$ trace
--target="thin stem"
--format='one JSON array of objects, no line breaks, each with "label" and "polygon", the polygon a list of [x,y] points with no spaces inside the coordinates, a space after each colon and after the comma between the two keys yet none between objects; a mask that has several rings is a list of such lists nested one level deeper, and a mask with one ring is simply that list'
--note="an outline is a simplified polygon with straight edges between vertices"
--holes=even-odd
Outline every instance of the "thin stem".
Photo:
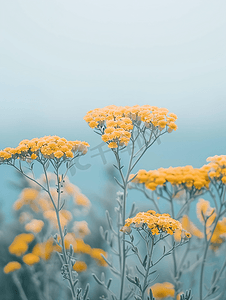
[{"label": "thin stem", "polygon": [[[125,221],[126,205],[126,201],[128,184],[129,176],[131,172],[131,167],[133,159],[134,151],[134,142],[132,142],[132,149],[129,164],[127,172],[126,177],[122,177],[122,181],[124,178],[124,188],[123,197],[122,216],[122,220],[124,226]],[[120,295],[120,300],[124,300],[123,299],[124,279],[125,275],[126,258],[125,251],[125,234],[123,231],[122,236],[122,261],[121,276]]]},{"label": "thin stem", "polygon": [[148,255],[148,259],[146,269],[144,281],[142,291],[142,300],[145,300],[145,293],[147,286],[147,278],[148,280],[149,271],[151,263],[152,256],[154,244],[153,237],[151,237],[151,242],[150,253],[149,250],[149,246],[148,248],[149,244],[148,246],[149,243],[146,243],[146,247]]},{"label": "thin stem", "polygon": [[199,292],[200,296],[199,299],[202,300],[203,300],[203,284],[204,274],[204,270],[206,259],[207,254],[209,246],[211,242],[212,237],[216,228],[218,221],[221,215],[220,213],[223,206],[222,202],[219,211],[219,213],[216,219],[215,218],[215,223],[211,233],[209,239],[207,239],[206,228],[206,221],[205,223],[205,227],[204,229],[206,245],[204,252],[203,258],[201,266],[200,279]]},{"label": "thin stem", "polygon": [[12,275],[13,280],[18,289],[20,296],[22,300],[28,300],[28,298],[27,298],[22,286],[20,282],[18,277],[17,276],[15,272],[13,272]]}]

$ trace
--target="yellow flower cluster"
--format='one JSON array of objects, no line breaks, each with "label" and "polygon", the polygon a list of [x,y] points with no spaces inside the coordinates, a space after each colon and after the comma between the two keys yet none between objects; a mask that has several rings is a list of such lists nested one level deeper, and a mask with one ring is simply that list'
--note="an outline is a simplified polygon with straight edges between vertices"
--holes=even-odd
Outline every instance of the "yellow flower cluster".
[{"label": "yellow flower cluster", "polygon": [[87,266],[85,262],[81,261],[76,261],[74,265],[73,266],[73,270],[74,270],[79,273],[83,272],[87,270]]},{"label": "yellow flower cluster", "polygon": [[[42,213],[43,217],[49,221],[54,227],[58,227],[57,223],[57,219],[53,204],[48,197],[49,197],[45,192],[40,190],[39,187],[34,188],[25,188],[21,193],[18,200],[14,204],[14,210],[20,210],[24,205],[28,205],[36,213]],[[81,192],[78,187],[77,187],[71,183],[67,177],[64,188],[63,186],[64,198],[65,200],[71,198],[74,200],[74,204],[78,207],[85,207],[85,209],[90,208],[90,202],[88,198],[83,194]],[[28,213],[22,212],[20,215],[20,220],[25,222],[29,221],[29,223],[25,225],[25,229],[32,232],[37,233],[41,231],[44,224],[42,220],[38,220],[34,219],[32,215],[28,215]],[[58,194],[56,188],[52,188],[51,186],[55,184],[56,178],[53,173],[48,173],[50,187],[50,191],[54,201],[57,206]],[[65,209],[60,211],[60,219],[62,227],[66,226],[72,219],[72,215],[70,211]],[[45,183],[45,178],[41,177],[39,181],[43,186]],[[80,227],[80,231],[85,233],[85,228],[83,225],[83,229]]]},{"label": "yellow flower cluster", "polygon": [[[124,226],[121,230],[123,232],[129,233],[131,230],[131,226],[137,228],[143,227],[143,225],[144,225],[148,226],[146,227],[151,230],[152,235],[157,235],[161,233],[166,233],[171,235],[176,232],[180,232],[180,236],[183,231],[182,224],[178,221],[174,219],[171,218],[169,214],[159,214],[152,210],[150,210],[146,212],[139,212],[135,217],[127,219]],[[188,233],[185,234],[189,238],[191,235]]]},{"label": "yellow flower cluster", "polygon": [[18,235],[17,235],[12,243],[8,248],[10,253],[16,255],[16,256],[20,256],[24,254],[28,249],[28,244],[34,240],[34,236],[33,234],[23,233]]},{"label": "yellow flower cluster", "polygon": [[[44,218],[46,218],[54,227],[58,228],[58,225],[56,213],[54,210],[46,210],[48,211],[44,211],[43,214]],[[60,218],[60,222],[63,229],[72,219],[72,214],[67,210],[61,210],[59,213]]]},{"label": "yellow flower cluster", "polygon": [[73,224],[73,230],[75,234],[78,238],[83,238],[89,234],[90,234],[90,229],[89,231],[88,223],[85,221],[75,221]]},{"label": "yellow flower cluster", "polygon": [[40,258],[45,261],[50,259],[53,252],[57,250],[56,246],[54,244],[54,240],[51,238],[46,241],[42,243],[38,243],[34,246],[32,250],[32,254]]},{"label": "yellow flower cluster", "polygon": [[188,232],[189,232],[194,236],[198,237],[198,238],[202,239],[204,236],[203,232],[202,232],[196,227],[194,223],[190,221],[188,216],[186,215],[184,215],[181,220],[181,222],[183,229],[187,231]]},{"label": "yellow flower cluster", "polygon": [[224,217],[220,222],[219,220],[214,231],[213,235],[211,239],[211,248],[215,250],[217,250],[222,243],[225,242],[226,238],[226,217]]},{"label": "yellow flower cluster", "polygon": [[204,219],[203,216],[207,219],[206,226],[209,227],[212,225],[216,217],[216,214],[215,209],[210,207],[210,205],[209,201],[205,200],[200,198],[196,206],[197,215],[199,219],[202,223],[204,223]]},{"label": "yellow flower cluster", "polygon": [[141,106],[137,105],[131,107],[126,105],[125,107],[119,106],[111,105],[105,107],[101,109],[95,109],[88,112],[84,118],[91,128],[95,129],[100,130],[102,136],[102,140],[107,143],[109,148],[116,148],[120,146],[128,145],[131,137],[131,133],[134,127],[140,128],[143,123],[146,128],[156,128],[161,131],[166,128],[170,132],[177,129],[177,125],[175,123],[177,117],[175,114],[171,113],[168,114],[168,110],[164,108],[159,108],[155,106],[145,105]]},{"label": "yellow flower cluster", "polygon": [[213,178],[218,181],[221,180],[223,184],[226,184],[226,155],[219,155],[221,156],[216,155],[215,156],[207,158],[207,162],[209,162],[208,166],[210,167],[210,171],[209,174],[210,178]]},{"label": "yellow flower cluster", "polygon": [[168,282],[163,282],[165,283],[157,283],[152,286],[151,287],[152,293],[154,298],[158,299],[162,299],[170,297],[175,297],[175,292],[174,285]]},{"label": "yellow flower cluster", "polygon": [[20,263],[16,261],[11,261],[13,262],[9,262],[4,268],[4,273],[8,274],[9,273],[13,272],[21,268],[21,264]]},{"label": "yellow flower cluster", "polygon": [[[199,199],[199,201],[196,206],[197,210],[197,215],[199,219],[203,224],[204,222],[204,218],[207,219],[206,224],[206,231],[207,237],[209,240],[211,235],[213,224],[216,218],[216,214],[215,209],[210,207],[210,205],[209,201],[203,199]],[[226,238],[226,217],[223,218],[223,219],[217,222],[216,227],[211,238],[211,246],[210,246],[213,250],[217,250],[222,243],[225,242]]]},{"label": "yellow flower cluster", "polygon": [[15,148],[8,147],[1,151],[0,152],[0,162],[4,163],[10,161],[11,159],[15,159],[19,158],[22,160],[26,160],[30,161],[41,157],[42,156],[46,158],[51,159],[72,158],[78,153],[82,154],[86,154],[88,150],[89,144],[85,142],[77,141],[68,141],[64,138],[61,138],[57,136],[46,136],[41,138],[34,138],[31,140],[26,139],[21,141],[17,147]]},{"label": "yellow flower cluster", "polygon": [[[102,254],[106,257],[107,257],[107,253],[103,250],[98,248],[91,248],[91,246],[85,243],[83,239],[81,238],[77,238],[76,234],[74,232],[72,233],[67,233],[64,240],[65,240],[65,247],[68,251],[70,249],[70,245],[74,246],[73,247],[74,253],[81,254],[86,254],[93,258],[99,266],[107,266],[107,264],[100,254]],[[63,251],[59,245],[55,245],[55,250],[59,252]],[[58,236],[58,240],[59,242],[59,238]]]},{"label": "yellow flower cluster", "polygon": [[33,253],[30,253],[26,254],[23,258],[24,263],[25,263],[30,266],[35,264],[39,262],[40,260],[40,258],[36,255],[33,254]]},{"label": "yellow flower cluster", "polygon": [[[144,170],[139,170],[137,176],[131,181],[135,184],[144,184],[147,189],[154,191],[158,186],[162,186],[168,182],[173,185],[184,185],[188,188],[194,187],[199,190],[204,187],[208,188],[210,180],[209,181],[208,173],[209,167],[205,166],[198,168],[194,168],[190,165],[183,167],[178,167],[160,168],[156,170],[152,170],[148,171]],[[134,177],[133,173],[130,178]]]},{"label": "yellow flower cluster", "polygon": [[34,233],[39,233],[42,229],[44,225],[44,222],[41,220],[34,219],[32,220],[28,223],[25,225],[25,229],[28,231],[30,231]]}]

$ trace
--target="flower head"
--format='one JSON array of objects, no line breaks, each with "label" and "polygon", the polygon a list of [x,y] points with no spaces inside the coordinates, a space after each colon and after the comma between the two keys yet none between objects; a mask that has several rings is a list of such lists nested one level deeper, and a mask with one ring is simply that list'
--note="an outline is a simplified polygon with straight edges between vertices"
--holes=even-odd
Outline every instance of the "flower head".
[{"label": "flower head", "polygon": [[34,138],[31,140],[25,140],[21,141],[17,147],[15,148],[8,147],[1,151],[0,152],[0,163],[8,162],[12,162],[18,158],[22,160],[27,160],[29,163],[33,160],[41,160],[42,158],[55,159],[59,160],[64,159],[72,158],[81,155],[85,154],[87,151],[87,147],[89,147],[88,143],[80,141],[68,141],[64,138],[61,138],[57,136],[47,136],[40,138]]},{"label": "flower head", "polygon": [[169,214],[159,214],[152,210],[150,210],[146,212],[139,212],[135,217],[127,219],[124,226],[122,227],[121,231],[126,233],[127,231],[128,233],[131,228],[129,227],[136,228],[147,228],[150,232],[151,230],[152,235],[158,235],[161,233],[166,233],[172,235],[178,230],[181,232],[184,231],[180,222],[176,220],[171,218]]},{"label": "flower head", "polygon": [[154,298],[159,299],[164,299],[169,297],[173,297],[175,296],[175,292],[174,285],[168,282],[163,282],[165,283],[157,283],[150,287],[152,291]]},{"label": "flower head", "polygon": [[73,266],[73,270],[74,270],[79,273],[84,272],[87,270],[87,266],[85,262],[81,261],[76,261],[74,265]]},{"label": "flower head", "polygon": [[23,258],[23,261],[28,265],[33,265],[39,262],[40,260],[40,258],[36,255],[32,253],[30,253],[26,254]]},{"label": "flower head", "polygon": [[84,118],[91,128],[99,130],[102,136],[102,140],[108,144],[108,147],[113,149],[122,146],[127,146],[130,140],[131,136],[134,126],[140,130],[144,127],[147,129],[162,131],[165,128],[170,131],[178,129],[175,123],[177,117],[174,113],[169,114],[167,109],[163,108],[159,108],[155,106],[145,105],[141,106],[137,105],[131,107],[127,106],[124,107],[120,106],[111,105],[105,107],[101,109],[95,109],[88,112]]},{"label": "flower head", "polygon": [[4,273],[8,274],[9,273],[13,272],[21,268],[21,264],[20,263],[16,261],[11,261],[13,262],[9,262],[4,268]]}]

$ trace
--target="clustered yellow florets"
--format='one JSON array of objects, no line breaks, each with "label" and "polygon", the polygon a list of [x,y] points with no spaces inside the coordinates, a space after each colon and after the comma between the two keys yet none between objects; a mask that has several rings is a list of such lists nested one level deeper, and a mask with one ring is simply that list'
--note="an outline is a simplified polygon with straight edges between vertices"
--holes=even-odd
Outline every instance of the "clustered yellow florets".
[{"label": "clustered yellow florets", "polygon": [[128,145],[131,137],[131,133],[134,127],[140,128],[143,123],[146,128],[155,128],[161,131],[166,128],[170,132],[177,129],[177,125],[175,123],[177,117],[175,114],[171,113],[168,114],[168,110],[165,108],[159,108],[155,106],[145,105],[141,106],[137,105],[131,107],[127,106],[124,107],[120,106],[110,105],[112,106],[107,106],[101,109],[95,109],[88,112],[84,118],[91,128],[96,129],[101,131],[102,136],[102,140],[107,143],[109,148],[116,148],[120,146]]},{"label": "clustered yellow florets", "polygon": [[30,253],[26,254],[23,258],[24,263],[26,263],[28,265],[33,265],[39,262],[40,260],[40,258],[36,255],[32,253]]},{"label": "clustered yellow florets", "polygon": [[[132,182],[136,184],[145,184],[146,188],[155,191],[158,186],[162,186],[168,182],[173,185],[180,185],[184,184],[188,188],[194,187],[199,190],[204,187],[208,188],[210,180],[208,174],[209,167],[205,166],[199,169],[188,165],[184,167],[178,167],[160,168],[156,170],[152,170],[148,171],[144,170],[139,170],[137,175]],[[131,178],[135,176],[131,175]]]},{"label": "clustered yellow florets", "polygon": [[[166,233],[171,235],[175,233],[175,232],[180,233],[180,237],[183,231],[182,224],[178,221],[174,219],[171,218],[169,214],[159,214],[152,210],[150,210],[146,212],[139,212],[135,217],[127,219],[124,226],[121,230],[123,232],[129,233],[131,230],[131,226],[137,228],[141,228],[145,225],[151,231],[152,235],[157,235],[161,233]],[[189,238],[191,235],[188,233],[185,235]]]},{"label": "clustered yellow florets", "polygon": [[74,270],[79,273],[84,272],[87,270],[87,266],[85,262],[81,261],[76,261],[74,265],[73,266],[73,270]]},{"label": "clustered yellow florets", "polygon": [[175,292],[174,285],[168,282],[163,282],[165,283],[158,283],[154,284],[151,288],[154,298],[158,299],[162,299],[170,297],[174,297],[175,296]]},{"label": "clustered yellow florets", "polygon": [[61,138],[57,136],[47,136],[40,138],[34,138],[31,140],[26,139],[20,142],[18,147],[14,148],[8,147],[1,151],[0,152],[0,162],[4,163],[17,158],[24,160],[31,161],[41,157],[42,156],[49,159],[73,158],[77,153],[83,154],[87,154],[87,147],[89,147],[89,143],[78,141],[68,141],[64,138]]},{"label": "clustered yellow florets", "polygon": [[42,229],[44,225],[44,222],[42,220],[32,219],[30,222],[25,225],[25,229],[28,231],[30,231],[34,233],[39,233]]},{"label": "clustered yellow florets", "polygon": [[207,162],[209,162],[210,171],[209,174],[210,178],[212,178],[218,181],[221,180],[223,184],[226,184],[226,155],[219,155],[221,156],[216,155],[215,156],[207,158]]},{"label": "clustered yellow florets", "polygon": [[35,235],[31,234],[22,233],[22,234],[17,235],[12,243],[9,247],[9,252],[14,255],[19,256],[23,255],[28,249],[28,244],[33,241]]},{"label": "clustered yellow florets", "polygon": [[16,261],[11,261],[13,262],[9,262],[4,268],[4,273],[8,274],[9,273],[13,272],[21,268],[21,264],[20,263]]},{"label": "clustered yellow florets", "polygon": [[212,233],[212,229],[217,216],[214,208],[211,207],[209,201],[200,198],[196,206],[197,211],[197,215],[202,224],[206,223],[206,229],[207,239],[210,239],[211,236],[211,247],[213,250],[217,250],[224,241],[225,243],[226,237],[226,217],[225,217],[217,222],[214,232]]}]

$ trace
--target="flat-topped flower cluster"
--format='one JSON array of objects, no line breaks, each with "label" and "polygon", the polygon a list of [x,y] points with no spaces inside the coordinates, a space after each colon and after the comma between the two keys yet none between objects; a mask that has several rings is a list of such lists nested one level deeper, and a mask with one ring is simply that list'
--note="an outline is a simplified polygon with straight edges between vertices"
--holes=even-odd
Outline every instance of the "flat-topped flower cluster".
[{"label": "flat-topped flower cluster", "polygon": [[[133,179],[132,183],[140,183],[138,184],[144,183],[146,188],[152,190],[156,190],[157,186],[162,186],[168,182],[173,185],[180,185],[184,184],[186,187],[190,188],[194,186],[196,189],[200,189],[204,187],[208,188],[210,180],[208,176],[208,171],[210,168],[206,166],[199,168],[194,168],[189,165],[184,167],[178,167],[160,168],[156,170],[152,170],[148,171],[144,170],[139,170],[137,176]],[[131,178],[135,176],[131,175]]]},{"label": "flat-topped flower cluster", "polygon": [[218,156],[219,155],[215,155],[215,156],[207,158],[208,163],[209,161],[209,165],[211,168],[209,174],[210,177],[213,178],[218,181],[221,180],[223,184],[226,184],[226,155],[222,155]]},{"label": "flat-topped flower cluster", "polygon": [[[211,181],[211,178],[226,184],[226,155],[217,156],[207,158],[208,164],[204,165],[200,168],[194,168],[190,165],[182,167],[178,167],[160,168],[156,170],[152,170],[148,171],[144,170],[139,170],[136,176],[132,181],[132,183],[137,184],[144,184],[147,189],[154,191],[158,187],[165,185],[168,181],[172,185],[183,185],[183,187],[190,188],[194,187],[198,190],[204,188],[208,189]],[[130,178],[134,178],[134,174],[131,174]]]},{"label": "flat-topped flower cluster", "polygon": [[47,136],[40,138],[34,138],[30,140],[26,139],[21,141],[16,148],[8,147],[1,151],[0,152],[0,163],[8,162],[14,159],[18,158],[22,160],[34,160],[43,156],[45,158],[51,159],[72,158],[78,154],[86,154],[89,144],[85,142],[79,141],[68,141],[64,138],[61,138],[57,136]]},{"label": "flat-topped flower cluster", "polygon": [[[129,233],[131,231],[131,227],[138,228],[142,228],[140,227],[144,226],[151,231],[152,235],[158,235],[161,233],[166,233],[172,235],[176,232],[180,233],[180,236],[183,230],[182,225],[179,221],[172,218],[171,218],[169,214],[159,214],[157,213],[153,210],[149,210],[146,212],[139,212],[136,216],[132,218],[128,218],[125,223],[124,227],[122,227],[121,231]],[[186,233],[187,238],[192,236],[188,233]]]},{"label": "flat-topped flower cluster", "polygon": [[141,130],[148,129],[157,129],[161,131],[166,128],[170,132],[177,129],[177,125],[175,123],[177,116],[173,113],[168,113],[168,109],[164,108],[159,108],[155,106],[145,105],[141,106],[137,105],[131,107],[126,105],[125,107],[112,105],[100,109],[100,108],[89,111],[84,118],[91,128],[99,130],[102,136],[102,140],[107,143],[109,148],[116,148],[120,146],[124,146],[128,145],[131,137],[131,133],[134,127]]}]

